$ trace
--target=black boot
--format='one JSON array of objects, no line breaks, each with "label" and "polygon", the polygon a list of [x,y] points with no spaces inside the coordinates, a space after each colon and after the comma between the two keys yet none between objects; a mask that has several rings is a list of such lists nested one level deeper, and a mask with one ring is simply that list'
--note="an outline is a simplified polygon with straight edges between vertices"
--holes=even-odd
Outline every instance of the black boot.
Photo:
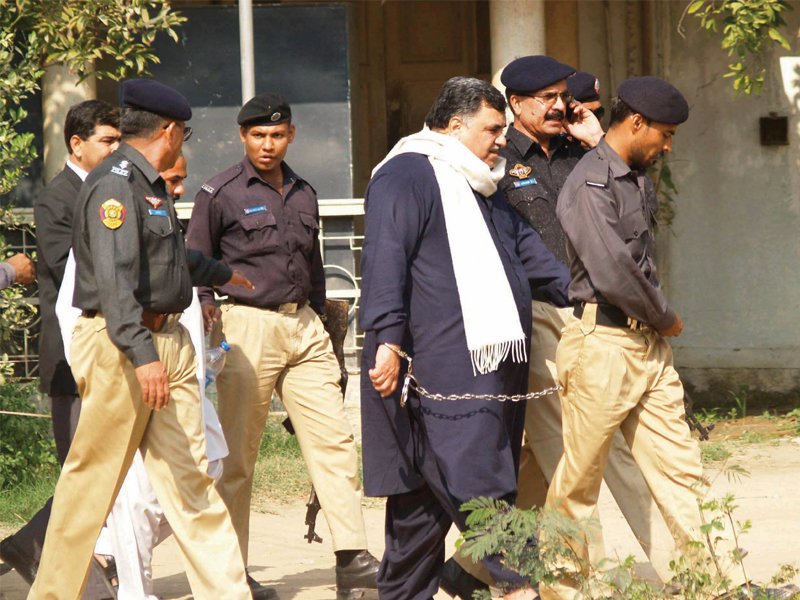
[{"label": "black boot", "polygon": [[278,600],[278,595],[274,588],[264,586],[256,580],[247,572],[247,582],[249,586],[253,600]]},{"label": "black boot", "polygon": [[439,575],[439,584],[440,588],[453,598],[457,598],[463,600],[472,600],[474,592],[478,591],[489,590],[489,586],[473,576],[466,571],[458,564],[454,558],[450,558],[445,563],[441,569]]},{"label": "black boot", "polygon": [[336,572],[337,600],[358,600],[364,598],[376,596],[373,592],[367,597],[368,590],[377,590],[377,575],[380,562],[366,550],[344,550],[336,552]]},{"label": "black boot", "polygon": [[36,574],[36,566],[34,560],[26,555],[13,539],[12,535],[0,541],[0,559],[6,564],[12,568],[31,586],[33,582]]}]

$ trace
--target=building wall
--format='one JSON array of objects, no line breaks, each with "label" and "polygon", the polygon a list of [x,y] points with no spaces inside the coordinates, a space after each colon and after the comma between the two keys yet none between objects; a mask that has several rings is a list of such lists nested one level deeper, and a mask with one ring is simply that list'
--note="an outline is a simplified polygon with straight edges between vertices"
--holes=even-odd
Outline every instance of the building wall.
[{"label": "building wall", "polygon": [[[677,365],[691,370],[691,381],[701,388],[727,383],[771,391],[787,392],[800,389],[800,242],[800,125],[797,118],[800,105],[800,59],[796,37],[788,33],[799,30],[800,15],[792,11],[787,36],[794,45],[793,52],[775,51],[766,56],[767,80],[761,97],[734,97],[730,79],[723,78],[728,58],[719,47],[719,40],[697,30],[695,24],[688,19],[685,41],[675,34],[683,3],[670,3],[668,58],[670,78],[686,95],[691,107],[691,119],[679,130],[671,166],[679,192],[673,237],[669,237],[667,283],[671,299],[686,321],[686,331],[674,344]],[[789,117],[789,146],[761,146],[759,140],[759,118],[773,112]]]},{"label": "building wall", "polygon": [[[720,47],[720,38],[698,30],[696,18],[684,17],[685,39],[677,31],[686,3],[682,1],[660,2],[579,2],[578,67],[595,73],[601,78],[601,93],[607,100],[622,80],[633,75],[656,74],[671,80],[686,96],[691,107],[690,119],[678,131],[669,163],[678,192],[671,231],[659,234],[659,271],[670,300],[687,324],[683,335],[673,341],[676,365],[689,387],[712,396],[747,385],[752,392],[777,394],[796,399],[800,389],[800,244],[797,239],[800,226],[800,47],[794,34],[800,26],[800,13],[788,12],[787,37],[794,46],[792,51],[772,50],[763,57],[769,74],[761,97],[734,96],[730,78],[723,78],[729,58]],[[761,146],[759,138],[759,118],[773,112],[789,117],[789,146]]]}]

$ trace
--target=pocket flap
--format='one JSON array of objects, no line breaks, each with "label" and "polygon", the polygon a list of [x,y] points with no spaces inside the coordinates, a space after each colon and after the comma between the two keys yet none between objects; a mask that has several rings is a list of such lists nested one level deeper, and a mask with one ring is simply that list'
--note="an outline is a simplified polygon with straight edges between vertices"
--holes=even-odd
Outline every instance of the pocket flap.
[{"label": "pocket flap", "polygon": [[277,222],[275,216],[272,212],[266,212],[262,213],[259,213],[241,216],[239,220],[242,227],[245,231],[252,231],[262,229],[266,227],[273,227],[277,225]]}]

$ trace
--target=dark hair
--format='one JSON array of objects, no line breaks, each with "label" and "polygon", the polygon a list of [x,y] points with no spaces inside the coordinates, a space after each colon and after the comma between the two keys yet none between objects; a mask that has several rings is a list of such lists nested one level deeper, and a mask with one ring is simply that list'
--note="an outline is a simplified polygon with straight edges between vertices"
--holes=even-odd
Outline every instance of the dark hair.
[{"label": "dark hair", "polygon": [[169,120],[154,113],[136,108],[128,107],[123,107],[120,123],[120,127],[123,140],[133,138],[145,138],[149,137],[155,132],[163,127]]},{"label": "dark hair", "polygon": [[474,78],[466,77],[453,77],[445,82],[425,119],[425,124],[432,129],[443,129],[447,127],[451,118],[455,116],[469,117],[477,113],[484,104],[501,112],[505,111],[506,103],[501,93],[488,82]]},{"label": "dark hair", "polygon": [[625,102],[618,97],[614,97],[611,101],[610,110],[610,117],[609,128],[624,121],[628,116],[636,113]]},{"label": "dark hair", "polygon": [[120,115],[118,109],[105,102],[98,100],[88,100],[72,106],[66,116],[64,126],[64,138],[68,153],[72,152],[70,141],[71,137],[76,135],[84,141],[93,135],[97,126],[107,125],[118,129],[120,125]]}]

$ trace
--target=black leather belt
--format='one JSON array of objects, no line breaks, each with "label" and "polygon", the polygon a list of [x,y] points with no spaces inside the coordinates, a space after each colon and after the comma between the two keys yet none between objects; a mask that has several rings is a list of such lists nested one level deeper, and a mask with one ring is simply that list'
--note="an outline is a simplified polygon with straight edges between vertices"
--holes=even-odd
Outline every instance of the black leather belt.
[{"label": "black leather belt", "polygon": [[[595,320],[597,324],[606,326],[627,328],[637,332],[648,325],[647,324],[631,318],[623,311],[615,306],[607,304],[597,304],[596,316]],[[580,320],[583,316],[585,304],[582,303],[575,306],[573,312],[574,316]]]},{"label": "black leather belt", "polygon": [[[153,332],[159,332],[163,329],[168,317],[171,313],[159,313],[144,309],[142,315],[142,320],[145,327]],[[92,309],[82,311],[81,315],[86,318],[93,318],[99,314],[99,311]]]}]

